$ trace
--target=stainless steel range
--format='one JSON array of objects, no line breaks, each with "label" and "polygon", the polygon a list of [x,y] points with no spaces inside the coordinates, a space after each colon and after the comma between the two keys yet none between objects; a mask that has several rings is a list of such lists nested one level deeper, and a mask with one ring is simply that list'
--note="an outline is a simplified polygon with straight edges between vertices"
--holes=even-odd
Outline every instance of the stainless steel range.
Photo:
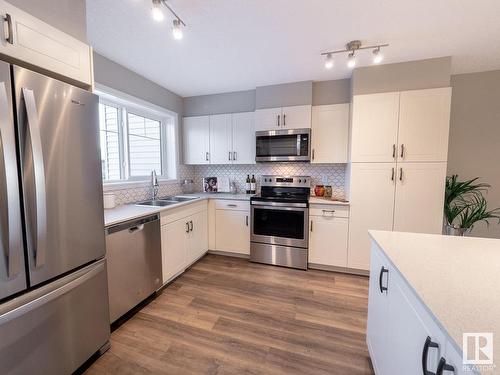
[{"label": "stainless steel range", "polygon": [[307,269],[308,259],[309,206],[310,176],[261,176],[261,194],[251,197],[251,232],[250,261],[302,269]]}]

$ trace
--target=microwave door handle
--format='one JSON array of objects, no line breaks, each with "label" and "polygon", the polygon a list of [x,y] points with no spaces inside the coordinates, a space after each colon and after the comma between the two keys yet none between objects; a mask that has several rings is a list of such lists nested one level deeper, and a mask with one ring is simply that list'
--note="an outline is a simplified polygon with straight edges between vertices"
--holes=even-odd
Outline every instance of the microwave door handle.
[{"label": "microwave door handle", "polygon": [[301,135],[299,134],[297,134],[296,151],[296,155],[299,156],[300,156],[301,148]]},{"label": "microwave door handle", "polygon": [[[30,233],[32,240],[32,246],[35,258],[35,267],[40,267],[45,263],[46,251],[46,231],[47,233],[46,211],[45,173],[40,132],[40,128],[34,93],[31,89],[23,88],[22,90],[25,104],[31,148],[32,158],[32,163],[35,187],[35,202],[34,206],[35,212],[30,212],[29,215],[34,215],[35,229],[35,234]],[[29,232],[33,231],[32,227]]]}]

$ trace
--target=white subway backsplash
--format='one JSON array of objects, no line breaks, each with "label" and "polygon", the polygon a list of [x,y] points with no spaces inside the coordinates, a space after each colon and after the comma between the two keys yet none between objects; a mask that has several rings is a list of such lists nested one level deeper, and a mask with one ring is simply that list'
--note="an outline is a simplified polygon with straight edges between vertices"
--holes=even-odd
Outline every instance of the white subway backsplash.
[{"label": "white subway backsplash", "polygon": [[203,177],[216,177],[220,180],[222,179],[235,181],[239,192],[245,192],[245,181],[247,176],[254,174],[257,181],[257,190],[259,189],[260,183],[260,177],[263,175],[286,175],[293,176],[298,175],[311,177],[311,188],[318,184],[331,185],[334,197],[340,199],[345,199],[345,180],[346,164],[320,164],[298,163],[259,163],[252,165],[203,165],[195,166],[194,181],[197,187],[197,190],[201,190]]}]

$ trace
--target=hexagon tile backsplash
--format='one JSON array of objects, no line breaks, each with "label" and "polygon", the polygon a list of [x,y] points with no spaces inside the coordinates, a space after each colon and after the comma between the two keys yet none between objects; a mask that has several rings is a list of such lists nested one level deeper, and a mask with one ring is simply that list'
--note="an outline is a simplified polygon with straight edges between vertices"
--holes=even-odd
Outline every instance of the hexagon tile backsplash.
[{"label": "hexagon tile backsplash", "polygon": [[[237,186],[238,192],[244,192],[246,176],[254,174],[257,181],[257,192],[260,187],[260,177],[263,175],[298,175],[311,177],[311,187],[318,184],[331,185],[334,197],[340,199],[345,199],[346,168],[346,164],[320,164],[298,163],[260,163],[252,165],[201,165],[195,166],[181,165],[179,169],[179,180],[188,179],[194,179],[195,191],[202,191],[202,177],[217,177],[219,181],[219,187],[228,186],[227,180],[235,181]],[[120,189],[106,192],[111,192],[115,194],[115,200],[117,205],[135,202],[151,198],[151,186],[142,186],[140,187]],[[164,183],[160,182],[159,196],[173,195],[182,194],[180,183]]]},{"label": "hexagon tile backsplash", "polygon": [[331,185],[334,197],[340,199],[345,199],[346,164],[320,164],[298,163],[259,163],[252,165],[203,165],[195,166],[194,181],[201,191],[203,177],[217,177],[221,187],[221,180],[228,180],[235,181],[239,192],[245,192],[245,181],[247,176],[254,174],[257,181],[257,192],[259,189],[261,175],[287,175],[294,176],[298,175],[311,177],[311,187],[318,184]]}]

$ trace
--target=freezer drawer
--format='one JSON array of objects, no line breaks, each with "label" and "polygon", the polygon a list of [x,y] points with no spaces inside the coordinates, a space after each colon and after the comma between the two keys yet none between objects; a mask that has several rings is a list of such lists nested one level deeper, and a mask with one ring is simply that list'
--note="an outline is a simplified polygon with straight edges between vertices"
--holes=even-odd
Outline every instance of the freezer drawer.
[{"label": "freezer drawer", "polygon": [[107,228],[106,244],[108,271],[108,279],[110,314],[111,322],[115,321],[161,287],[162,283],[162,265],[160,225],[159,214],[131,221]]},{"label": "freezer drawer", "polygon": [[61,279],[15,299],[0,306],[0,374],[18,375],[33,374],[70,374],[86,361],[94,353],[110,339],[105,259]]}]

